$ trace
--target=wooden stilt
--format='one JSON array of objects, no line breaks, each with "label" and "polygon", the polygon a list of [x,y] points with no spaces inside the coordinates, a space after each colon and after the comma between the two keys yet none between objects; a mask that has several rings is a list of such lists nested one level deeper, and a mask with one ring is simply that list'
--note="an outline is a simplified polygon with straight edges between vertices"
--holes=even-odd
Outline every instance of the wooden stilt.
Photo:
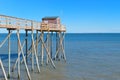
[{"label": "wooden stilt", "polygon": [[55,55],[55,59],[56,59],[58,54],[61,49],[63,54],[63,56],[66,63],[66,59],[65,52],[63,46],[63,42],[64,36],[65,35],[61,36],[61,33],[59,33],[60,42],[59,47]]},{"label": "wooden stilt", "polygon": [[[20,50],[19,39],[18,42],[18,79],[20,79]],[[19,31],[18,30],[18,32],[19,32]]]},{"label": "wooden stilt", "polygon": [[[33,39],[31,39],[32,41],[32,71],[34,71],[34,51],[33,48],[34,50],[33,45]],[[33,31],[31,34],[32,37],[33,33]]]},{"label": "wooden stilt", "polygon": [[31,54],[35,54],[35,57],[37,65],[38,72],[40,72],[39,62],[38,61],[38,57],[36,52],[36,48],[34,40],[33,29],[33,22],[31,22],[32,30],[31,36],[32,38],[32,45],[34,53]]},{"label": "wooden stilt", "polygon": [[65,61],[66,63],[66,57],[64,49],[65,51],[65,40],[64,42],[65,37],[65,33],[63,31],[63,45],[62,43],[62,39],[61,42],[62,48],[61,46],[63,54],[63,58]]},{"label": "wooden stilt", "polygon": [[59,36],[57,31],[56,34],[56,49],[55,60],[59,60],[59,53],[60,49],[59,44]]},{"label": "wooden stilt", "polygon": [[[43,65],[43,61],[44,53],[44,47],[42,42],[41,45],[41,65]],[[44,37],[44,32],[42,30],[41,35],[42,41]]]},{"label": "wooden stilt", "polygon": [[28,46],[28,38],[27,40],[28,36],[28,31],[26,30],[25,29],[26,33],[26,40],[25,38],[26,44],[26,63],[28,63],[27,59],[28,60],[27,58],[28,54],[28,52],[27,54]]},{"label": "wooden stilt", "polygon": [[50,52],[51,50],[50,54],[52,59],[52,49],[53,45],[52,42],[53,38],[52,40],[53,36],[53,32],[51,32],[50,41]]},{"label": "wooden stilt", "polygon": [[[18,58],[17,58],[15,63],[13,67],[12,66],[12,71],[13,73],[15,69],[18,62]],[[22,50],[25,44],[25,40],[22,45]],[[19,54],[18,57],[19,57],[21,53],[21,49],[18,54]],[[19,42],[18,45],[19,47]]]},{"label": "wooden stilt", "polygon": [[22,53],[22,55],[24,62],[27,73],[28,77],[29,80],[31,80],[31,77],[27,66],[26,61],[23,50],[21,44],[19,33],[19,30],[17,30],[17,35],[20,47],[20,49]]},{"label": "wooden stilt", "polygon": [[[47,45],[49,56],[50,54],[49,43],[49,33],[48,31],[47,38]],[[47,60],[46,64],[48,65],[49,59],[47,54],[47,58],[46,62]]]},{"label": "wooden stilt", "polygon": [[[10,63],[11,60],[10,53],[11,52],[10,47],[10,37],[9,35],[8,42],[8,64],[9,62],[8,67],[8,71],[9,69],[8,74],[8,78],[10,78],[10,69],[11,63],[10,65],[11,61]],[[8,31],[10,35],[10,30],[8,30]]]},{"label": "wooden stilt", "polygon": [[[32,31],[32,39],[33,49],[35,56],[36,61],[38,70],[39,73],[40,71],[38,59],[38,56],[37,56],[35,47],[34,42],[33,33],[33,29]],[[33,53],[32,52],[32,54],[33,54]]]},{"label": "wooden stilt", "polygon": [[7,36],[2,42],[0,45],[0,49],[1,48],[10,36],[12,32],[10,32]]},{"label": "wooden stilt", "polygon": [[58,52],[56,56],[56,60],[60,60],[59,55],[60,51],[59,53],[60,49],[59,51],[60,45],[60,41],[59,32],[57,32],[57,50]]},{"label": "wooden stilt", "polygon": [[[62,42],[63,46],[64,51],[65,49],[65,37],[64,37]],[[66,34],[64,32],[60,34],[63,35],[60,37],[65,36],[64,34]],[[64,59],[64,55],[61,55],[61,58]],[[62,48],[61,47],[61,49],[62,49]]]},{"label": "wooden stilt", "polygon": [[38,57],[38,31],[36,29],[36,53]]},{"label": "wooden stilt", "polygon": [[42,43],[47,53],[49,59],[53,67],[56,68],[54,63],[50,56],[50,54],[46,46],[45,45],[43,40],[41,36],[40,38]]},{"label": "wooden stilt", "polygon": [[0,65],[2,69],[3,75],[4,73],[5,80],[8,80],[7,77],[5,70],[2,63],[1,58],[0,61]]},{"label": "wooden stilt", "polygon": [[[32,52],[32,43],[27,52],[28,55],[26,56],[29,57]],[[39,35],[38,40],[39,38],[38,43],[40,43],[40,36],[42,35]],[[21,63],[23,63],[23,59],[22,58]],[[32,39],[31,38],[31,40],[32,40]],[[36,44],[35,43],[35,45],[36,45]]]},{"label": "wooden stilt", "polygon": [[[56,53],[58,50],[58,33],[56,31]],[[58,58],[58,56],[57,54],[55,58]]]}]

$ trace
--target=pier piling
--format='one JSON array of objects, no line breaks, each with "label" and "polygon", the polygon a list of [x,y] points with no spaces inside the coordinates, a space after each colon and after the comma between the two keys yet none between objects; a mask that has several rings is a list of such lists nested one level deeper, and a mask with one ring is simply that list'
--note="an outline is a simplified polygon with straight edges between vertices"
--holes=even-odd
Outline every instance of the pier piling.
[{"label": "pier piling", "polygon": [[[11,59],[10,52],[11,54],[10,45],[10,35],[8,38],[8,64],[9,62],[8,67],[9,68],[8,71],[9,69],[8,74],[8,80],[10,77],[10,69],[11,63],[10,65],[11,61]],[[8,34],[10,34],[10,30],[8,30]]]}]

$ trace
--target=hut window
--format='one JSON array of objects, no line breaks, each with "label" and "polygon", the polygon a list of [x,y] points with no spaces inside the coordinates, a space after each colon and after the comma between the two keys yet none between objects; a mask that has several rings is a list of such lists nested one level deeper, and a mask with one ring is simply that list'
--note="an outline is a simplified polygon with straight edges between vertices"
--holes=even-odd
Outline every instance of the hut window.
[{"label": "hut window", "polygon": [[44,23],[48,23],[48,20],[44,20]]}]

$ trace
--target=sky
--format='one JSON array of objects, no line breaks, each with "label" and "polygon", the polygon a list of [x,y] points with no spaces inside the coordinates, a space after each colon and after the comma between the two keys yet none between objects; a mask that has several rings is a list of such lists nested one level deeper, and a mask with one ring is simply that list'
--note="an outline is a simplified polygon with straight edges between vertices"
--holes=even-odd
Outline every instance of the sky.
[{"label": "sky", "polygon": [[[0,0],[0,14],[11,16],[13,16],[21,18],[31,19],[39,21],[41,21],[41,18],[47,16],[59,16],[61,19],[62,24],[64,24],[65,25],[67,29],[67,33],[120,33],[120,0]],[[4,32],[3,29],[2,32]]]}]

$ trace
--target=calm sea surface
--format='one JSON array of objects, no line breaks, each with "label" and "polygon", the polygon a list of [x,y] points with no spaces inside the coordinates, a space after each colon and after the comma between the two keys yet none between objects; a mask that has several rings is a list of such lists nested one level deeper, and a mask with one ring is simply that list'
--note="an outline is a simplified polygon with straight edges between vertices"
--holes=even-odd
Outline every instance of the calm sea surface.
[{"label": "calm sea surface", "polygon": [[[50,64],[47,67],[45,64],[42,66],[40,66],[41,70],[41,72],[39,73],[37,72],[36,61],[35,64],[35,70],[33,73],[31,70],[31,62],[29,62],[29,68],[32,79],[33,80],[120,80],[120,34],[111,34],[113,33],[105,34],[99,34],[96,33],[92,34],[66,34],[65,41],[65,49],[67,60],[66,64],[64,61],[54,61],[56,66],[56,70],[55,68],[54,70]],[[11,56],[12,60],[11,63],[11,67],[14,64],[17,57],[17,38],[15,34],[13,34],[11,38],[11,51],[12,55]],[[8,72],[8,58],[7,60],[8,46],[6,41],[6,44],[2,47],[0,49],[0,57],[2,60],[5,67],[7,74]],[[26,80],[28,79],[26,74],[24,64],[22,64],[21,67],[21,80]],[[12,71],[11,76],[11,80],[16,80],[17,78],[17,69],[16,67],[14,74]],[[0,42],[5,38],[6,34],[0,34]],[[55,53],[55,40],[53,37],[53,51],[54,49],[53,54]],[[0,68],[0,80],[4,78],[4,77]],[[25,37],[22,33],[21,36],[21,40],[23,43]],[[31,38],[30,38],[29,39],[29,47],[31,42]],[[40,53],[40,48],[39,51]],[[29,36],[30,37],[30,34]]]}]

